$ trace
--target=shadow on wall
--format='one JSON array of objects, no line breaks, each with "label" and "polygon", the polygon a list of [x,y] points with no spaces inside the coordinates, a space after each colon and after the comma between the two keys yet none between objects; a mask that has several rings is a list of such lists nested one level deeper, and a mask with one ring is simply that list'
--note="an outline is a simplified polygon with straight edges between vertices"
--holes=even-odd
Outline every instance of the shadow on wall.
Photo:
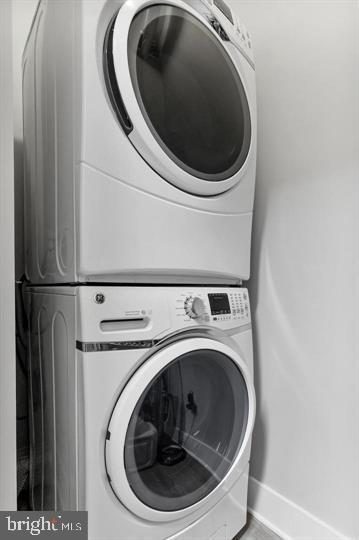
[{"label": "shadow on wall", "polygon": [[[25,314],[22,298],[22,287],[20,283],[16,283],[15,289],[16,299],[16,381],[17,449],[17,484],[18,510],[28,510],[29,445],[28,400],[27,357],[26,349],[27,343],[26,333]],[[24,218],[24,185],[23,176],[24,172],[23,159],[23,140],[14,139],[14,174],[15,206],[14,210],[15,220],[15,278],[18,282],[24,276]]]},{"label": "shadow on wall", "polygon": [[[265,240],[264,232],[267,219],[268,208],[265,183],[261,182],[262,174],[258,163],[257,168],[256,188],[254,204],[254,215],[252,231],[251,266],[251,276],[248,286],[250,297],[252,318],[254,370],[254,380],[256,392],[256,402],[257,404],[255,425],[253,435],[252,448],[256,448],[256,453],[252,451],[250,475],[260,482],[264,475],[266,466],[267,442],[267,428],[268,424],[265,410],[261,407],[263,390],[262,386],[261,363],[258,361],[259,357],[265,358],[265,351],[260,350],[260,341],[258,335],[258,329],[256,323],[256,315],[258,307],[259,289],[259,278],[260,270],[263,259],[263,249],[262,245]],[[256,504],[256,498],[252,498],[254,508]],[[258,140],[258,154],[261,150],[259,141]]]},{"label": "shadow on wall", "polygon": [[14,139],[14,185],[15,207],[14,211],[15,217],[15,278],[19,280],[25,271],[24,252],[24,186],[23,145],[23,141],[19,139]]}]

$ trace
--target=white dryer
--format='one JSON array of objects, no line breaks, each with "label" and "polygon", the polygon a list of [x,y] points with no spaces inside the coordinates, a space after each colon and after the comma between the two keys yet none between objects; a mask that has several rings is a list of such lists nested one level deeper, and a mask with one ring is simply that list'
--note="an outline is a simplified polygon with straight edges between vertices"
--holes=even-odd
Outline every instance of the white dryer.
[{"label": "white dryer", "polygon": [[251,228],[256,160],[256,118],[255,75],[251,42],[247,31],[224,0],[96,0],[40,0],[23,57],[25,176],[25,216],[26,271],[31,283],[136,282],[236,283],[249,277]]},{"label": "white dryer", "polygon": [[242,288],[114,287],[81,286],[76,288],[34,288],[29,294],[31,330],[32,461],[34,465],[31,480],[32,505],[35,510],[88,510],[90,540],[146,540],[183,539],[230,540],[246,523],[248,469],[252,431],[255,415],[255,395],[253,386],[251,322],[247,290]]}]

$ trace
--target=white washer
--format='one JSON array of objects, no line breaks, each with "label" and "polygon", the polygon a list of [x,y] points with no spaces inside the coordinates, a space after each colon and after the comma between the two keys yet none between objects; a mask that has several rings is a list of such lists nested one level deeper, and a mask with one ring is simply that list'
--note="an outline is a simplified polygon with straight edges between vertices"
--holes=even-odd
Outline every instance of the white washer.
[{"label": "white washer", "polygon": [[256,123],[255,72],[249,35],[224,0],[203,1],[159,0],[40,0],[23,57],[24,128],[26,203],[25,232],[27,276],[32,283],[124,282],[235,283],[250,276],[250,245],[256,156]]},{"label": "white washer", "polygon": [[28,295],[31,326],[30,380],[32,408],[32,460],[31,493],[33,509],[88,510],[90,539],[136,540],[195,539],[230,540],[246,523],[248,469],[255,405],[252,368],[252,336],[248,294],[245,288],[113,287],[78,287],[32,288]]}]

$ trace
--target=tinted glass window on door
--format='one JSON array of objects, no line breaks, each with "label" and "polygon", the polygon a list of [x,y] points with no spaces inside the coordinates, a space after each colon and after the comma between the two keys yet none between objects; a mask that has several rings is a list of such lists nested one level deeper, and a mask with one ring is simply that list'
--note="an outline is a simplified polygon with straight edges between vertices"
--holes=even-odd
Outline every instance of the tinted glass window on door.
[{"label": "tinted glass window on door", "polygon": [[248,413],[248,396],[244,378],[235,363],[227,356],[216,351],[204,349],[184,354],[170,364],[150,383],[136,405],[127,429],[124,456],[127,479],[136,496],[146,505],[159,511],[175,511],[191,506],[209,494],[226,475],[241,447],[247,425]]},{"label": "tinted glass window on door", "polygon": [[177,165],[194,176],[210,181],[221,181],[234,175],[243,165],[249,150],[251,134],[249,107],[241,80],[230,58],[219,41],[205,25],[184,10],[169,5],[155,5],[142,10],[134,19],[130,28],[128,42],[128,54],[131,76],[135,93],[145,119],[154,136],[163,149]]}]

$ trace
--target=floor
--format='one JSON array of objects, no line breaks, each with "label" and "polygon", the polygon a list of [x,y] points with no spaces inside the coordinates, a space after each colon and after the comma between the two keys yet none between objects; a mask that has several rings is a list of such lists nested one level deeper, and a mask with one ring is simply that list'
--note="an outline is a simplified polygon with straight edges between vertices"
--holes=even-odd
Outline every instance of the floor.
[{"label": "floor", "polygon": [[248,515],[248,521],[246,526],[244,530],[232,540],[281,540],[281,538],[263,525],[250,515]]}]

